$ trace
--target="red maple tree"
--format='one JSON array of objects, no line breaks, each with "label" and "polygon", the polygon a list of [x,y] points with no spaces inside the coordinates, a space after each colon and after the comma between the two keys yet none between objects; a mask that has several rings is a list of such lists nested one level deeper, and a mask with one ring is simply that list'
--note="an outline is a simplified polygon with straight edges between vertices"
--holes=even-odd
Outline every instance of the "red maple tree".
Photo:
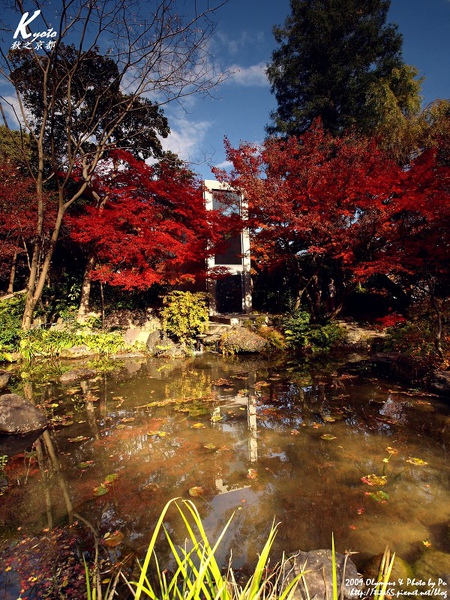
[{"label": "red maple tree", "polygon": [[220,228],[213,227],[217,214],[205,210],[202,187],[187,170],[162,163],[155,169],[125,151],[115,150],[110,153],[108,160],[93,180],[92,192],[97,202],[85,206],[83,212],[68,219],[72,240],[88,245],[95,251],[95,265],[90,274],[91,278],[127,290],[148,288],[155,284],[176,284],[193,281],[205,276],[205,258],[212,250]]},{"label": "red maple tree", "polygon": [[331,284],[336,286],[341,296],[355,287],[357,283],[380,269],[386,255],[386,239],[383,228],[389,228],[390,217],[395,208],[395,198],[401,178],[401,169],[380,151],[373,142],[349,135],[337,139],[324,132],[320,122],[316,122],[301,138],[269,139],[261,149],[245,143],[235,150],[226,142],[227,157],[235,167],[231,175],[218,174],[246,196],[248,203],[248,225],[252,233],[254,259],[259,267],[272,269],[282,265],[288,272],[293,292],[299,305],[303,295],[308,299],[313,316],[317,317],[321,310],[321,303]]},{"label": "red maple tree", "polygon": [[[37,220],[36,212],[33,208],[33,200],[35,195],[34,182],[30,177],[25,176],[18,165],[10,161],[5,161],[0,166],[1,175],[0,180],[0,274],[3,280],[8,281],[7,292],[12,292],[17,273],[28,271],[27,263],[31,252],[31,245],[36,236]],[[43,225],[42,236],[46,237],[54,221],[54,214],[50,207],[45,202],[45,217]],[[45,238],[42,243],[45,247]]]}]

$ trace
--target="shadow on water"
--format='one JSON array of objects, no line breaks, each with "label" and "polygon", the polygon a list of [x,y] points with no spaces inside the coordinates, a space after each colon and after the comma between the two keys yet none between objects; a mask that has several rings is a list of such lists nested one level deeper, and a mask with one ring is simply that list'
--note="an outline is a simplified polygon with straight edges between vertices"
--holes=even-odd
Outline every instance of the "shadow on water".
[{"label": "shadow on water", "polygon": [[[281,522],[273,554],[329,547],[333,532],[340,551],[357,550],[356,563],[383,551],[386,545],[408,560],[415,560],[428,542],[450,553],[447,531],[450,523],[450,486],[447,459],[450,411],[442,401],[375,378],[371,379],[331,369],[307,370],[298,365],[261,360],[204,356],[174,361],[125,361],[114,370],[74,385],[35,386],[34,401],[48,411],[54,426],[36,441],[33,451],[14,455],[6,465],[9,484],[0,500],[0,538],[4,548],[18,542],[19,534],[28,536],[72,521],[74,512],[91,524],[101,538],[120,531],[121,547],[142,555],[162,507],[174,496],[194,499],[212,540],[217,536],[232,513],[236,513],[222,545],[224,563],[232,552],[235,567],[251,565],[264,543],[273,520]],[[181,544],[185,534],[179,521],[169,519],[167,527]]]}]

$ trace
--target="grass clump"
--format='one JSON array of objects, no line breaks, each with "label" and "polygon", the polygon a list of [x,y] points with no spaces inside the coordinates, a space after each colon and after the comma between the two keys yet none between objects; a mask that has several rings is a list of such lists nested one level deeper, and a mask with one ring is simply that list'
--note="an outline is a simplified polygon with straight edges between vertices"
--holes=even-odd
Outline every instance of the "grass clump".
[{"label": "grass clump", "polygon": [[[223,572],[217,561],[215,554],[221,543],[233,517],[228,522],[214,545],[210,544],[197,509],[192,501],[175,499],[167,504],[161,514],[154,531],[144,560],[140,567],[140,575],[138,581],[127,583],[136,600],[146,599],[159,600],[255,600],[259,598],[285,600],[292,599],[301,574],[284,585],[280,565],[269,572],[269,555],[276,533],[277,527],[273,525],[252,575],[244,585],[238,583],[230,566]],[[164,524],[166,514],[173,504],[184,522],[187,534],[187,540],[184,547],[177,547]],[[162,532],[173,556],[175,565],[172,573],[168,575],[165,569],[160,565],[154,548]]]}]

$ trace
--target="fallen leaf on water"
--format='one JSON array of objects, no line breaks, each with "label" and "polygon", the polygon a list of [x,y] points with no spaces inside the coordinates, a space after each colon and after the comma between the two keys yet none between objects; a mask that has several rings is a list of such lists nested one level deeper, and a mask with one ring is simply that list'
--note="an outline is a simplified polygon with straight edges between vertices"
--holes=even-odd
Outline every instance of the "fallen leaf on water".
[{"label": "fallen leaf on water", "polygon": [[247,474],[247,478],[252,479],[256,479],[258,478],[258,474],[256,470],[252,468],[249,468]]},{"label": "fallen leaf on water", "polygon": [[94,465],[94,461],[92,460],[87,460],[89,461],[85,461],[78,463],[77,467],[81,469],[85,469]]},{"label": "fallen leaf on water", "polygon": [[68,441],[71,442],[79,442],[84,441],[89,439],[89,438],[85,436],[79,435],[79,436],[72,438],[68,438]]},{"label": "fallen leaf on water", "polygon": [[112,533],[106,533],[102,541],[105,546],[109,547],[115,547],[121,544],[124,538],[124,534],[120,531],[116,531]]},{"label": "fallen leaf on water", "polygon": [[407,462],[414,465],[419,466],[423,466],[428,464],[427,462],[419,458],[411,457],[410,457],[405,461]]},{"label": "fallen leaf on water", "polygon": [[294,435],[299,435],[299,431],[295,429],[292,429],[290,432],[291,435],[296,436]]},{"label": "fallen leaf on water", "polygon": [[381,490],[376,491],[378,492],[373,492],[367,493],[372,499],[378,502],[384,503],[385,502],[390,498],[388,494]]},{"label": "fallen leaf on water", "polygon": [[389,446],[389,447],[386,448],[386,450],[389,454],[394,455],[398,454],[398,450],[395,449]]},{"label": "fallen leaf on water", "polygon": [[428,540],[423,540],[422,542],[424,546],[428,548],[432,546],[432,543]]},{"label": "fallen leaf on water", "polygon": [[223,416],[221,415],[214,415],[211,417],[211,421],[213,422],[217,422],[222,420],[223,418]]},{"label": "fallen leaf on water", "polygon": [[361,478],[361,481],[366,484],[372,486],[383,486],[387,484],[387,477],[385,476],[378,476],[374,474],[370,474]]},{"label": "fallen leaf on water", "polygon": [[155,492],[158,491],[159,491],[160,487],[157,483],[151,482],[149,482],[143,486],[143,489]]},{"label": "fallen leaf on water", "polygon": [[330,441],[336,439],[336,436],[335,436],[331,434],[323,434],[322,436],[321,434],[321,439],[327,440]]},{"label": "fallen leaf on water", "polygon": [[200,486],[194,486],[190,488],[188,492],[191,497],[198,497],[203,495],[204,491],[204,489]]},{"label": "fallen leaf on water", "polygon": [[198,422],[192,425],[191,426],[192,429],[202,429],[206,427],[206,425],[204,423]]},{"label": "fallen leaf on water", "polygon": [[103,483],[99,486],[95,488],[94,489],[94,496],[101,496],[108,493],[109,492],[109,488],[104,484]]},{"label": "fallen leaf on water", "polygon": [[114,474],[110,474],[105,477],[104,483],[106,483],[106,484],[114,482],[118,477],[118,474],[116,473],[112,473]]},{"label": "fallen leaf on water", "polygon": [[204,448],[208,450],[213,450],[217,449],[217,446],[212,443],[207,443],[209,444],[204,445]]},{"label": "fallen leaf on water", "polygon": [[126,418],[122,418],[121,421],[123,423],[127,423],[132,422],[136,419],[133,417],[124,417]]},{"label": "fallen leaf on water", "polygon": [[330,416],[324,416],[324,421],[329,422],[334,422],[337,420],[334,417]]},{"label": "fallen leaf on water", "polygon": [[154,436],[162,438],[167,436],[168,435],[167,432],[158,430],[154,430],[156,431],[151,431],[147,432],[147,435],[150,436]]}]

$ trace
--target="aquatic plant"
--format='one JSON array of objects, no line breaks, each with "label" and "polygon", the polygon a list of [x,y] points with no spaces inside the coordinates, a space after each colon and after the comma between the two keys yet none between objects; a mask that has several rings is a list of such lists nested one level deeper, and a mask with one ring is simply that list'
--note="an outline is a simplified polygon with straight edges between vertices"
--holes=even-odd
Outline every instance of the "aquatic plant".
[{"label": "aquatic plant", "polygon": [[[148,598],[155,600],[247,600],[292,600],[299,583],[308,571],[304,569],[294,577],[289,566],[289,559],[284,557],[274,568],[269,568],[269,556],[277,531],[277,525],[273,523],[255,568],[245,584],[238,583],[230,564],[224,573],[218,563],[215,555],[233,518],[232,514],[214,545],[210,544],[199,513],[194,503],[189,500],[173,499],[166,504],[156,525],[143,562],[140,566],[140,575],[137,582],[126,581],[135,599]],[[184,523],[188,536],[184,547],[177,547],[164,523],[167,512],[174,503]],[[386,595],[395,558],[386,547],[373,593],[376,600],[384,600]],[[173,572],[168,572],[159,562],[154,548],[162,531],[174,559],[175,566]],[[332,566],[333,600],[338,600],[340,595],[334,538],[332,535]]]},{"label": "aquatic plant", "polygon": [[[171,599],[196,600],[200,598],[207,600],[219,599],[226,600],[249,600],[260,598],[286,600],[292,599],[297,585],[303,573],[301,573],[288,582],[283,579],[283,570],[280,565],[269,571],[269,554],[276,535],[277,527],[274,523],[251,576],[245,584],[238,583],[230,565],[224,574],[215,555],[222,542],[233,515],[228,521],[214,545],[210,544],[199,513],[194,503],[189,500],[174,499],[167,503],[160,516],[154,531],[144,560],[140,568],[140,576],[137,582],[127,582],[135,599],[148,598],[155,600],[167,600]],[[164,520],[169,509],[174,503],[185,525],[188,536],[188,545],[177,547],[164,524]],[[159,562],[155,550],[155,545],[160,535],[162,530],[175,562],[174,572],[169,575]]]}]

